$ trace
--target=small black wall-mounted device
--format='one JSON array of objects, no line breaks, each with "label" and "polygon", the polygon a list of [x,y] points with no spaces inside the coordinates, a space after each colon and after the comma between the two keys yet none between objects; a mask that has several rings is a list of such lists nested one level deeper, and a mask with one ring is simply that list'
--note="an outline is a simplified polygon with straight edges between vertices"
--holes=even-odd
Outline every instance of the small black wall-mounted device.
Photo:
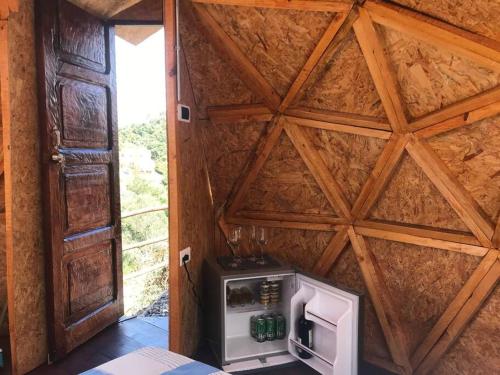
[{"label": "small black wall-mounted device", "polygon": [[190,122],[190,107],[186,105],[180,104],[178,104],[178,120],[184,122]]}]

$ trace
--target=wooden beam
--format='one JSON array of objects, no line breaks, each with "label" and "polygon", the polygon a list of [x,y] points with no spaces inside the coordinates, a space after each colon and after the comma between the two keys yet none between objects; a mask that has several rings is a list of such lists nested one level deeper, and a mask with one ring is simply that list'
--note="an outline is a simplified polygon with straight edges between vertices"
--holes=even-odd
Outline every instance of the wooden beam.
[{"label": "wooden beam", "polygon": [[419,228],[412,226],[407,226],[390,224],[368,221],[355,221],[355,232],[364,236],[405,243],[463,253],[476,256],[483,256],[488,252],[488,248],[483,247],[473,243],[477,240],[472,236]]},{"label": "wooden beam", "polygon": [[405,112],[398,90],[398,85],[386,56],[383,48],[369,15],[365,9],[360,8],[360,16],[353,26],[358,41],[372,77],[393,130],[396,132],[401,133],[405,131],[407,123]]},{"label": "wooden beam", "polygon": [[388,345],[393,360],[396,364],[404,369],[404,372],[410,374],[412,371],[409,359],[408,342],[398,315],[391,298],[389,291],[385,285],[381,271],[378,266],[376,259],[372,252],[367,247],[364,238],[360,235],[356,234],[354,228],[350,227],[348,230],[349,237],[361,270],[362,275],[364,280]]},{"label": "wooden beam", "polygon": [[483,303],[493,290],[497,283],[500,276],[500,262],[497,260],[474,290],[466,302],[442,335],[439,340],[426,357],[416,371],[416,375],[421,375],[428,374],[454,342],[458,339],[469,323],[478,311]]},{"label": "wooden beam", "polygon": [[317,65],[328,47],[346,20],[349,13],[339,13],[334,16],[334,18],[326,30],[305,64],[300,72],[290,87],[285,97],[279,107],[279,111],[283,112],[291,105],[313,70]]},{"label": "wooden beam", "polygon": [[437,46],[442,47],[485,66],[493,69],[497,71],[500,70],[500,43],[496,41],[466,31],[416,12],[397,6],[377,1],[367,1],[363,6],[364,9],[368,10],[371,17],[375,22]]},{"label": "wooden beam", "polygon": [[12,165],[11,142],[12,127],[11,120],[11,110],[9,74],[9,68],[8,21],[4,20],[0,20],[0,111],[1,121],[2,141],[4,180],[5,213],[2,219],[5,220],[5,255],[8,311],[11,366],[12,373],[16,374],[19,366],[23,364],[18,364],[18,340],[17,336],[18,328],[17,314],[13,313],[16,311],[16,292],[14,275],[15,263],[14,244],[13,221],[13,194],[12,184],[13,176]]},{"label": "wooden beam", "polygon": [[488,272],[497,260],[497,255],[495,251],[490,250],[486,255],[447,308],[433,327],[430,332],[416,349],[412,356],[411,361],[413,368],[417,368],[441,337],[460,310],[469,299],[478,285]]},{"label": "wooden beam", "polygon": [[376,129],[386,131],[390,131],[392,130],[386,118],[380,118],[355,114],[321,110],[303,107],[294,107],[286,110],[285,113],[287,116],[298,117],[300,118],[348,125],[367,128]]},{"label": "wooden beam", "polygon": [[205,29],[205,35],[210,40],[213,47],[220,53],[225,56],[227,61],[239,75],[242,80],[255,95],[262,96],[269,109],[277,109],[281,102],[281,98],[250,61],[243,53],[232,39],[227,35],[221,27],[210,14],[206,7],[202,4],[194,4],[200,23]]},{"label": "wooden beam", "polygon": [[233,105],[210,107],[207,108],[208,116],[213,123],[234,123],[256,121],[260,122],[262,121],[266,122],[271,120],[273,117],[273,113],[267,106],[260,104],[245,104],[241,105]]},{"label": "wooden beam", "polygon": [[494,235],[492,240],[494,248],[500,249],[500,218],[499,216],[497,223]]},{"label": "wooden beam", "polygon": [[191,0],[195,3],[215,4],[252,7],[269,8],[279,9],[298,10],[309,11],[332,12],[348,12],[351,6],[349,3],[337,1],[329,1],[317,0],[313,1],[303,0]]},{"label": "wooden beam", "polygon": [[314,214],[301,214],[286,212],[253,211],[249,210],[239,210],[235,216],[236,217],[251,219],[262,220],[280,221],[323,224],[340,225],[345,225],[349,223],[345,218],[334,217],[330,215]]},{"label": "wooden beam", "polygon": [[391,137],[392,133],[388,131],[381,130],[342,124],[323,121],[314,120],[297,117],[289,116],[284,116],[288,121],[296,124],[302,126],[306,127],[317,128],[327,130],[347,133],[369,137],[384,139],[388,139]]},{"label": "wooden beam", "polygon": [[404,152],[408,140],[408,136],[402,136],[394,133],[383,150],[367,180],[363,186],[360,193],[353,206],[352,215],[359,219],[365,218],[377,201],[383,190],[388,183],[394,172]]},{"label": "wooden beam", "polygon": [[[177,73],[178,69],[176,55],[176,1],[164,1],[163,18],[165,25],[165,45],[166,77],[167,136],[169,196],[169,264],[177,266],[180,262],[179,257],[181,242],[180,212],[181,214],[179,185],[178,180],[180,167],[178,158],[177,115]],[[179,267],[173,267],[169,272],[169,297],[172,305],[169,312],[169,346],[170,350],[181,353],[183,349],[182,318],[182,302],[180,293],[183,285]]]},{"label": "wooden beam", "polygon": [[350,205],[339,185],[334,179],[320,155],[314,148],[311,141],[305,133],[296,125],[286,121],[285,130],[297,150],[314,177],[326,197],[339,216],[351,219],[351,210]]},{"label": "wooden beam", "polygon": [[489,114],[493,115],[498,113],[498,104],[500,101],[500,87],[497,87],[455,103],[443,109],[432,112],[412,122],[408,128],[412,131],[416,131],[441,122],[452,119],[457,116],[461,116],[466,120],[470,113],[493,104],[495,106],[483,109],[483,112],[479,112],[474,115],[485,116],[486,118]]},{"label": "wooden beam", "polygon": [[340,49],[345,45],[344,41],[351,35],[352,27],[359,16],[356,6],[351,11],[331,42],[326,49],[317,64],[317,67],[310,74],[306,82],[302,86],[301,90],[297,94],[294,101],[299,102],[301,98],[308,90],[310,88],[317,84],[322,78],[322,68],[331,61]]},{"label": "wooden beam", "polygon": [[240,207],[242,203],[246,193],[254,181],[265,162],[268,158],[273,148],[278,142],[282,132],[283,131],[284,121],[280,116],[276,116],[271,122],[266,133],[260,139],[259,143],[242,173],[227,201],[227,216],[233,216]]},{"label": "wooden beam", "polygon": [[412,140],[407,144],[406,149],[410,155],[422,169],[448,202],[478,239],[483,246],[490,247],[494,229],[492,224],[487,216],[482,209],[452,174],[444,163],[424,140],[419,140],[412,136]]},{"label": "wooden beam", "polygon": [[423,139],[438,135],[476,122],[484,119],[490,117],[500,114],[500,101],[498,101],[475,110],[461,114],[436,124],[417,131],[414,134],[419,138]]},{"label": "wooden beam", "polygon": [[297,222],[299,221],[271,220],[264,220],[249,218],[238,216],[226,216],[226,222],[230,224],[245,225],[253,225],[257,226],[278,228],[291,229],[311,230],[316,231],[335,231],[339,230],[339,225],[327,223]]},{"label": "wooden beam", "polygon": [[314,267],[313,273],[325,277],[329,273],[338,257],[342,252],[349,240],[348,231],[348,226],[342,229],[333,237]]}]

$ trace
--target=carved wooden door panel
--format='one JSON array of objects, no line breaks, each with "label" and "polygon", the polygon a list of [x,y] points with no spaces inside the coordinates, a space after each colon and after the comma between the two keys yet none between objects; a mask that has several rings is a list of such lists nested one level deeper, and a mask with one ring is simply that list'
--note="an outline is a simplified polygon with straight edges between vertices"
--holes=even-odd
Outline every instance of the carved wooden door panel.
[{"label": "carved wooden door panel", "polygon": [[113,27],[64,0],[37,0],[37,30],[41,152],[44,182],[44,216],[46,237],[48,321],[52,357],[58,359],[118,319],[123,313],[119,183],[116,111],[116,95]]}]

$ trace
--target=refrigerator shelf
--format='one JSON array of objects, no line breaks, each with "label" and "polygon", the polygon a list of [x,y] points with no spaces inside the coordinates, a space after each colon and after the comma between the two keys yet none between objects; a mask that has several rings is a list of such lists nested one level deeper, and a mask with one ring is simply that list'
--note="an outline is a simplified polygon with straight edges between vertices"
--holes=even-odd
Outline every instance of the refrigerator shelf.
[{"label": "refrigerator shelf", "polygon": [[330,366],[333,366],[333,363],[327,359],[322,356],[318,353],[301,344],[296,340],[292,338],[289,339],[295,347],[298,347],[307,352],[315,357],[319,359],[326,364]]},{"label": "refrigerator shelf", "polygon": [[261,343],[257,342],[254,338],[248,335],[243,336],[227,337],[227,360],[232,361],[256,357],[261,357],[269,355],[273,355],[287,352],[287,343],[286,339],[267,341]]},{"label": "refrigerator shelf", "polygon": [[261,304],[256,302],[254,305],[248,304],[250,305],[232,307],[227,305],[226,308],[228,314],[238,314],[252,312],[259,312],[263,314],[271,312],[279,312],[284,308],[282,303],[266,305]]}]

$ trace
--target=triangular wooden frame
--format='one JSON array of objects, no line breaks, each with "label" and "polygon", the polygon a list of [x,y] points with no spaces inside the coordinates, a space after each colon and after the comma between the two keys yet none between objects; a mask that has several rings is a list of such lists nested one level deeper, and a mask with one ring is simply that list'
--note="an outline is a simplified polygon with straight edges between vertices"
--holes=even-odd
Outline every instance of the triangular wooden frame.
[{"label": "triangular wooden frame", "polygon": [[[398,85],[394,78],[374,26],[374,22],[400,30],[417,38],[426,40],[482,63],[496,70],[500,70],[500,47],[498,43],[404,8],[371,0],[366,1],[362,6],[346,7],[345,3],[318,1],[312,2],[296,0],[284,2],[272,0],[249,1],[239,0],[192,0],[199,3],[340,12],[340,16],[334,19],[283,99],[279,97],[248,59],[209,14],[202,4],[194,5],[212,43],[240,73],[241,78],[254,93],[264,98],[265,105],[231,106],[212,108],[208,111],[212,121],[244,121],[257,118],[271,120],[271,125],[258,144],[230,194],[221,222],[316,230],[333,230],[337,232],[323,253],[314,271],[322,276],[327,274],[349,241],[351,241],[395,364],[386,367],[404,374],[416,373],[425,374],[432,368],[461,333],[494,287],[500,275],[499,255],[500,237],[500,219],[495,228],[480,207],[428,145],[424,139],[500,113],[500,88],[496,88],[408,123]],[[432,247],[483,257],[482,261],[430,332],[414,353],[409,353],[403,327],[380,272],[375,258],[364,242],[364,236]],[[335,41],[350,30],[352,25],[388,117],[390,126],[384,124],[384,119],[374,119],[363,116],[289,107],[300,92],[311,72]],[[281,135],[285,130],[340,218],[325,219],[312,215],[238,212],[243,198]],[[410,154],[470,229],[474,236],[412,226],[377,223],[365,219],[391,178],[405,150]],[[374,168],[352,207],[348,203],[337,183],[302,130],[302,126],[349,132],[389,139]]]}]

